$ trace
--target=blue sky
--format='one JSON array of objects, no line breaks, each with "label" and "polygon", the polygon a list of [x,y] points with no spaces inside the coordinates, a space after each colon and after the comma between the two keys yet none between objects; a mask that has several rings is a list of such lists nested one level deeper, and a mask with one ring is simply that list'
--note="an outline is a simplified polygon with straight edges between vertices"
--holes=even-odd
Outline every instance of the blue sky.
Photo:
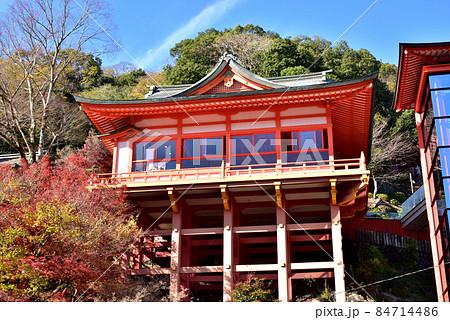
[{"label": "blue sky", "polygon": [[[163,65],[170,62],[169,49],[177,42],[183,39],[196,36],[198,32],[211,28],[221,29],[234,27],[239,24],[243,26],[250,23],[259,25],[265,29],[278,32],[282,37],[303,34],[311,36],[319,35],[333,42],[354,23],[342,37],[354,49],[366,48],[377,58],[390,63],[398,64],[398,43],[403,42],[435,42],[450,41],[450,30],[446,16],[450,16],[450,1],[410,0],[297,0],[276,1],[270,0],[195,0],[185,1],[179,0],[159,1],[137,0],[109,0],[113,12],[112,19],[116,26],[113,36],[133,58],[131,58],[121,50],[113,55],[103,56],[103,65],[108,66],[124,61],[133,63],[133,59],[146,69],[156,71],[161,69]],[[0,0],[0,10],[3,11],[12,0]],[[355,24],[356,19],[372,4],[374,4]]]}]

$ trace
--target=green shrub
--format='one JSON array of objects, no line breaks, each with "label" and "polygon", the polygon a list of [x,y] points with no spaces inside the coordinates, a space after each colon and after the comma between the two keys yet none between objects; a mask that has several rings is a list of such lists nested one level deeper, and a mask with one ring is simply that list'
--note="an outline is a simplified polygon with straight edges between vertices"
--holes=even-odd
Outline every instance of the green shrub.
[{"label": "green shrub", "polygon": [[416,244],[413,239],[407,238],[406,243],[406,247],[402,256],[402,262],[404,266],[408,269],[412,269],[416,268],[418,264],[419,258],[417,254],[417,248]]},{"label": "green shrub", "polygon": [[368,194],[368,198],[371,199],[373,199],[373,193],[369,192]]},{"label": "green shrub", "polygon": [[390,202],[392,204],[400,204],[399,200],[395,199],[391,199]]},{"label": "green shrub", "polygon": [[246,281],[238,282],[235,286],[232,294],[233,302],[272,302],[277,301],[274,297],[271,290],[266,288],[264,284],[264,279],[260,279],[250,275]]},{"label": "green shrub", "polygon": [[401,203],[403,203],[408,197],[402,192],[396,192],[395,194],[395,198]]},{"label": "green shrub", "polygon": [[377,198],[379,198],[383,201],[389,203],[390,199],[388,195],[386,194],[379,194],[378,193]]},{"label": "green shrub", "polygon": [[364,251],[363,258],[356,269],[356,273],[359,279],[365,283],[370,283],[384,279],[388,278],[392,275],[393,271],[388,262],[386,258],[378,248],[374,246],[370,246]]}]

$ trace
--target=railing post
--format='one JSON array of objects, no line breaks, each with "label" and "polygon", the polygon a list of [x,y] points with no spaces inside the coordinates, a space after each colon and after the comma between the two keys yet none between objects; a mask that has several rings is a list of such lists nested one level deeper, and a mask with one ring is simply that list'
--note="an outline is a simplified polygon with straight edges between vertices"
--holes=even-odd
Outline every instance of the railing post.
[{"label": "railing post", "polygon": [[366,170],[365,156],[363,151],[361,152],[360,163],[360,169],[362,170]]}]

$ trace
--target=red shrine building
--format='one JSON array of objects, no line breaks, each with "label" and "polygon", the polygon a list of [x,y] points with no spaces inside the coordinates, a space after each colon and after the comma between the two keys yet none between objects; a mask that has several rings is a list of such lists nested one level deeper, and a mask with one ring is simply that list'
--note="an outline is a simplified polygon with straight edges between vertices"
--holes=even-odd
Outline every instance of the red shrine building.
[{"label": "red shrine building", "polygon": [[204,290],[215,290],[223,301],[231,301],[233,287],[237,281],[245,280],[248,274],[271,280],[280,301],[292,301],[295,290],[307,279],[330,278],[329,283],[333,283],[337,301],[345,301],[344,266],[342,244],[342,228],[349,229],[366,215],[369,172],[366,167],[370,153],[373,104],[377,74],[342,82],[332,82],[326,78],[327,71],[302,75],[264,79],[244,68],[232,54],[226,52],[209,74],[195,84],[152,87],[146,98],[141,100],[111,101],[76,98],[82,109],[101,133],[101,138],[114,155],[113,172],[99,176],[98,183],[113,186],[125,185],[130,198],[143,209],[137,221],[144,232],[125,264],[131,275],[170,274],[170,293],[173,298],[186,289],[194,294]]},{"label": "red shrine building", "polygon": [[418,43],[400,44],[399,64],[396,90],[394,100],[394,109],[399,112],[408,109],[414,109],[418,138],[423,182],[423,191],[425,200],[423,210],[418,206],[409,212],[406,217],[412,224],[422,225],[429,230],[438,301],[449,301],[448,287],[450,278],[449,251],[449,231],[448,208],[450,208],[450,42],[445,43]]}]

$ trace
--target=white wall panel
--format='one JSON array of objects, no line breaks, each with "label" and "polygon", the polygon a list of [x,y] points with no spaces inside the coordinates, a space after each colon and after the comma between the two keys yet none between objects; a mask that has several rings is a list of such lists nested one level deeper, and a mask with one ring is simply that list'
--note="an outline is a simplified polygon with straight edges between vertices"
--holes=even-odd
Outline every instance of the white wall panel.
[{"label": "white wall panel", "polygon": [[121,173],[130,172],[132,168],[129,168],[129,158],[131,153],[130,150],[130,143],[127,141],[123,142],[118,142],[117,163],[117,173]]},{"label": "white wall panel", "polygon": [[226,127],[225,122],[224,124],[208,125],[201,125],[199,126],[195,125],[187,127],[183,127],[182,133],[184,134],[195,133],[209,132],[224,131],[226,130]]},{"label": "white wall panel", "polygon": [[139,127],[140,128],[150,128],[154,126],[164,126],[164,125],[177,127],[177,119],[169,118],[152,118],[150,119],[146,119],[136,122],[135,126]]},{"label": "white wall panel", "polygon": [[276,125],[276,121],[275,120],[271,120],[265,121],[259,120],[257,121],[245,122],[231,123],[231,130],[239,130],[250,129],[248,130],[263,128],[271,128],[275,129]]},{"label": "white wall panel", "polygon": [[324,117],[314,117],[308,118],[288,119],[281,119],[281,127],[296,126],[307,125],[326,124],[327,122],[325,115]]},{"label": "white wall panel", "polygon": [[309,107],[290,107],[289,109],[280,112],[280,116],[282,117],[299,115],[318,114],[326,114],[326,108],[321,108],[316,106],[313,106]]}]

